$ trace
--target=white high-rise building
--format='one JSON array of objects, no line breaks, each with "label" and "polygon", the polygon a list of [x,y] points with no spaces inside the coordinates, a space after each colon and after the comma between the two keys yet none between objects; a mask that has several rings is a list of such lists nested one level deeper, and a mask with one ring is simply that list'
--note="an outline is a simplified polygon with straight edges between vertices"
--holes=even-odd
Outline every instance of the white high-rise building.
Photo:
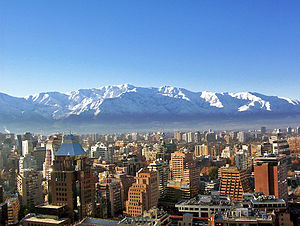
[{"label": "white high-rise building", "polygon": [[247,142],[247,133],[243,131],[240,131],[237,136],[240,143],[244,143]]},{"label": "white high-rise building", "polygon": [[270,141],[271,145],[272,143],[272,148],[273,154],[290,154],[289,145],[287,141],[287,140],[277,136],[272,136],[269,141]]},{"label": "white high-rise building", "polygon": [[93,146],[91,146],[91,154],[90,152],[91,158],[95,158],[97,159],[101,158],[101,160],[106,161],[111,161],[112,159],[112,145],[111,147],[107,147],[105,144],[101,143],[98,143]]},{"label": "white high-rise building", "polygon": [[26,156],[25,155],[32,152],[33,150],[33,144],[31,140],[25,140],[23,141],[22,142],[22,156]]}]

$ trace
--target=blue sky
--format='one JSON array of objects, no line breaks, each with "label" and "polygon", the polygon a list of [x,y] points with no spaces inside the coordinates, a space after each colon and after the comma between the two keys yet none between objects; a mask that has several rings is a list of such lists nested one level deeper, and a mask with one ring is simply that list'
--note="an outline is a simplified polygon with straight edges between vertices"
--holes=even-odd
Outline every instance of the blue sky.
[{"label": "blue sky", "polygon": [[222,1],[200,0],[194,1],[114,1],[88,0],[15,1],[0,1],[0,91],[15,96],[23,96],[44,91],[59,91],[64,92],[81,88],[99,87],[105,85],[128,83],[144,87],[168,85],[182,87],[195,91],[255,91],[270,95],[278,95],[300,99],[300,1],[269,1],[265,0],[233,1]]}]

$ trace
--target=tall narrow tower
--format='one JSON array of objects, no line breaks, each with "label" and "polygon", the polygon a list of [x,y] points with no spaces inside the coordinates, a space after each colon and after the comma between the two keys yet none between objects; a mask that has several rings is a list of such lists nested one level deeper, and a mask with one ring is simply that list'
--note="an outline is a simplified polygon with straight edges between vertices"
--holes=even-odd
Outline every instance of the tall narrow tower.
[{"label": "tall narrow tower", "polygon": [[170,167],[170,180],[168,180],[167,189],[167,197],[173,200],[188,199],[193,197],[198,194],[199,189],[200,177],[200,171],[198,167],[197,167],[193,158],[193,154],[186,150],[184,151],[175,152],[171,154]]},{"label": "tall narrow tower", "polygon": [[88,160],[88,156],[79,143],[75,142],[73,134],[66,137],[65,142],[61,146],[55,155],[53,166],[53,170],[51,173],[51,179],[49,184],[50,190],[50,203],[56,205],[67,205],[74,216],[75,219],[80,219],[93,213],[94,207],[95,185],[96,180],[92,173],[91,166]]}]

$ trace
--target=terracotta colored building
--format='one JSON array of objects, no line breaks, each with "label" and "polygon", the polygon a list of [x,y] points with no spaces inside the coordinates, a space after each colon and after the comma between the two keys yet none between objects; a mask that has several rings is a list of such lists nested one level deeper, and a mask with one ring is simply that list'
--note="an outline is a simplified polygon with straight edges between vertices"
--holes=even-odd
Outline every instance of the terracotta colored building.
[{"label": "terracotta colored building", "polygon": [[287,200],[288,196],[287,173],[287,160],[285,156],[280,156],[270,155],[268,156],[255,158],[254,162],[255,188],[255,192],[262,192],[266,195],[274,195],[278,198],[281,198]]},{"label": "terracotta colored building", "polygon": [[87,153],[82,148],[80,144],[74,141],[74,136],[69,135],[55,155],[55,158],[53,166],[53,170],[51,173],[51,179],[49,183],[50,187],[50,204],[60,206],[66,205],[74,215],[74,219],[79,219],[92,214],[94,209],[95,189],[96,178],[94,177],[91,169],[91,165],[89,162]]},{"label": "terracotta colored building", "polygon": [[125,213],[131,216],[137,216],[142,215],[145,210],[149,210],[153,207],[157,207],[159,194],[158,185],[159,185],[158,180],[157,172],[151,171],[147,169],[140,169],[137,173],[136,178],[135,176],[136,181],[129,189],[128,195],[128,199],[126,202],[126,209]]},{"label": "terracotta colored building", "polygon": [[236,201],[242,201],[242,197],[243,193],[246,193],[251,191],[251,187],[249,179],[249,176],[246,170],[242,170],[237,168],[238,167],[224,167],[220,168],[220,177],[221,181],[220,186],[220,193],[225,195],[230,195],[231,198]]}]

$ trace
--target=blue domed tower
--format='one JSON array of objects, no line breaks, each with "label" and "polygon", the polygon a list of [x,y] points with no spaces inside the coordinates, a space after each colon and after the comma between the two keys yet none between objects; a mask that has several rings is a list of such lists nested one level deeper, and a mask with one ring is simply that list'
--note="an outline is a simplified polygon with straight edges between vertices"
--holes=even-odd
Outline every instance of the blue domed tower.
[{"label": "blue domed tower", "polygon": [[53,170],[51,173],[51,179],[49,185],[50,203],[54,205],[61,205],[59,206],[67,205],[71,212],[75,221],[83,218],[83,217],[92,215],[94,208],[95,186],[96,179],[93,175],[90,162],[88,158],[88,154],[84,151],[80,144],[78,143],[73,135],[69,135],[65,138],[64,142],[56,153],[53,165]]}]

